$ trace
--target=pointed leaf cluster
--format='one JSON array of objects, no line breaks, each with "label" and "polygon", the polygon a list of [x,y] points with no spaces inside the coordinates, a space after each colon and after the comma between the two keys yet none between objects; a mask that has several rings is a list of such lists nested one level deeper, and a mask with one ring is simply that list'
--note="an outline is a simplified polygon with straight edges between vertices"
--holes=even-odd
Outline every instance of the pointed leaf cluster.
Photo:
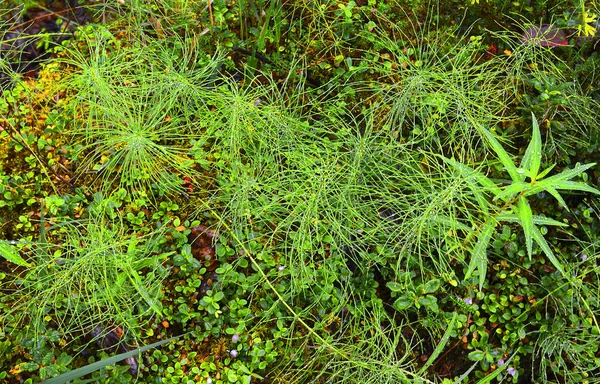
[{"label": "pointed leaf cluster", "polygon": [[[485,279],[487,268],[487,259],[486,250],[493,235],[495,226],[501,221],[520,224],[524,232],[528,257],[532,257],[534,240],[559,272],[564,275],[564,268],[539,230],[538,225],[567,226],[566,224],[542,216],[534,215],[527,197],[546,191],[555,198],[563,208],[569,210],[558,190],[579,191],[600,194],[600,191],[582,182],[571,180],[596,164],[576,165],[573,169],[567,169],[558,174],[545,178],[556,165],[551,166],[541,172],[542,146],[541,135],[538,122],[532,112],[532,138],[518,168],[511,157],[492,133],[484,127],[479,128],[511,178],[512,183],[503,189],[483,173],[453,159],[439,156],[444,162],[452,167],[467,181],[473,181],[477,183],[469,183],[480,208],[488,216],[491,208],[496,208],[497,212],[487,219],[478,229],[476,242],[471,252],[471,259],[464,278],[469,278],[477,269],[479,277],[479,285],[481,290]],[[492,204],[494,201],[502,201],[506,204],[500,210]],[[492,203],[488,200],[491,192]]]}]

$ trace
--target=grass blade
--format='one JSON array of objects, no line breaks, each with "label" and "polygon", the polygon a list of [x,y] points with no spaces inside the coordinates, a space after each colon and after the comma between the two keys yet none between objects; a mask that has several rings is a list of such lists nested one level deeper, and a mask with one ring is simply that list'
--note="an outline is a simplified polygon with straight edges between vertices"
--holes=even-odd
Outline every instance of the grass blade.
[{"label": "grass blade", "polygon": [[499,367],[494,371],[487,375],[477,382],[477,384],[488,384],[492,382],[496,377],[506,369],[513,358],[516,354],[516,352],[510,356],[510,357],[503,365]]},{"label": "grass blade", "polygon": [[63,384],[103,368],[107,366],[112,365],[123,360],[137,355],[150,349],[152,349],[184,336],[185,334],[177,336],[168,339],[159,341],[143,347],[137,348],[128,352],[113,356],[74,370],[60,375],[45,381],[41,384]]},{"label": "grass blade", "polygon": [[434,363],[437,358],[443,351],[451,335],[454,330],[456,320],[458,316],[457,312],[454,312],[451,320],[446,331],[438,344],[435,349],[426,362],[421,368],[417,374],[419,376],[425,373],[426,370]]}]

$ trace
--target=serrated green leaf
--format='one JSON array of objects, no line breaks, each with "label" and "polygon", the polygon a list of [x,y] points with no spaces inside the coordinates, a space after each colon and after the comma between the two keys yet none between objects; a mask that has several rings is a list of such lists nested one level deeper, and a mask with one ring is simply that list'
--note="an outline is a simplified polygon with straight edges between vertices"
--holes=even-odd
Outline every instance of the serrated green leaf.
[{"label": "serrated green leaf", "polygon": [[17,265],[25,267],[31,267],[31,264],[24,260],[18,253],[17,249],[4,240],[0,240],[0,256],[6,260]]},{"label": "serrated green leaf", "polygon": [[465,277],[466,280],[472,275],[475,270],[478,270],[479,276],[479,287],[481,290],[485,280],[487,271],[487,255],[486,251],[488,247],[491,237],[494,231],[496,222],[495,221],[491,221],[484,224],[478,237],[477,242],[472,251],[471,258]]},{"label": "serrated green leaf", "polygon": [[525,177],[524,175],[519,173],[509,154],[505,150],[493,134],[483,126],[478,127],[483,133],[486,137],[492,148],[497,154],[499,159],[510,176],[513,182],[523,181]]},{"label": "serrated green leaf", "polygon": [[532,210],[526,198],[522,196],[519,199],[517,207],[518,211],[517,213],[519,217],[521,226],[522,226],[524,232],[526,243],[526,247],[529,258],[531,259],[532,255],[533,235],[533,229],[534,227]]},{"label": "serrated green leaf", "polygon": [[564,276],[565,275],[563,266],[553,253],[550,247],[541,233],[537,227],[533,227],[533,237],[535,241],[558,271]]},{"label": "serrated green leaf", "polygon": [[538,173],[541,162],[541,136],[538,123],[532,111],[532,117],[533,129],[531,142],[527,148],[521,163],[521,168],[527,170],[531,179],[535,179]]},{"label": "serrated green leaf", "polygon": [[[568,224],[549,218],[543,216],[533,215],[533,222],[535,225],[552,226],[568,227]],[[512,214],[502,213],[497,216],[497,221],[505,221],[511,223],[516,223],[520,222],[519,216]]]},{"label": "serrated green leaf", "polygon": [[521,182],[517,182],[513,183],[505,188],[502,192],[493,197],[494,202],[499,199],[504,201],[509,200],[515,195],[526,190],[530,187],[530,183]]}]

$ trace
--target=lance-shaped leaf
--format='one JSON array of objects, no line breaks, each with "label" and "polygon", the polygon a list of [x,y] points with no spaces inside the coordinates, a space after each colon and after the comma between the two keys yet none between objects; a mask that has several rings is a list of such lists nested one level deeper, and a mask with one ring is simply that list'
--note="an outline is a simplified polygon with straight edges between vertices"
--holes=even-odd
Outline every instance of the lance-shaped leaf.
[{"label": "lance-shaped leaf", "polygon": [[515,195],[522,192],[527,190],[530,188],[530,184],[522,181],[518,181],[520,182],[515,182],[508,186],[500,193],[494,196],[493,200],[495,201],[499,199],[505,201],[509,200]]},{"label": "lance-shaped leaf", "polygon": [[581,165],[572,169],[566,170],[557,175],[552,176],[546,179],[534,183],[532,187],[525,192],[523,196],[529,196],[544,191],[546,191],[556,198],[562,207],[568,210],[566,203],[560,195],[557,190],[574,190],[600,194],[600,191],[582,182],[571,181],[570,179],[580,174],[595,164],[596,163],[589,163],[591,164]]},{"label": "lance-shaped leaf", "polygon": [[456,169],[463,178],[468,179],[473,178],[481,185],[490,191],[495,194],[501,192],[500,188],[492,180],[482,173],[472,168],[453,159],[447,158],[440,155],[439,157],[444,161]]},{"label": "lance-shaped leaf", "polygon": [[24,260],[19,254],[16,248],[12,246],[4,240],[0,240],[0,256],[10,262],[23,267],[30,267],[31,264]]},{"label": "lance-shaped leaf", "polygon": [[563,276],[565,275],[563,266],[556,257],[548,244],[538,228],[534,226],[533,229],[533,238],[555,267]]},{"label": "lance-shaped leaf", "polygon": [[521,196],[518,203],[517,208],[517,214],[524,232],[526,243],[526,247],[529,258],[531,259],[532,255],[533,233],[534,224],[533,220],[533,216],[531,208],[526,198]]},{"label": "lance-shaped leaf", "polygon": [[[533,221],[534,225],[553,226],[568,227],[569,225],[565,223],[549,218],[543,216],[533,215]],[[511,223],[516,223],[520,222],[520,219],[516,214],[502,213],[497,216],[497,221],[505,221]]]},{"label": "lance-shaped leaf", "polygon": [[522,160],[521,164],[521,168],[527,171],[529,177],[533,180],[537,177],[539,170],[541,162],[541,136],[537,120],[532,111],[532,117],[533,127],[532,138]]},{"label": "lance-shaped leaf", "polygon": [[423,375],[427,369],[432,366],[438,357],[444,350],[448,341],[455,330],[455,324],[458,316],[456,312],[454,312],[453,316],[441,340],[439,341],[437,346],[427,361],[417,374],[418,375]]},{"label": "lance-shaped leaf", "polygon": [[430,218],[432,223],[438,223],[443,225],[449,228],[454,229],[461,230],[467,232],[472,228],[460,222],[455,218],[451,218],[447,216],[441,215],[435,215]]},{"label": "lance-shaped leaf", "polygon": [[537,179],[539,180],[546,176],[556,165],[556,163],[551,166],[547,168],[541,172],[537,175]]},{"label": "lance-shaped leaf", "polygon": [[545,190],[551,194],[559,203],[562,207],[568,211],[569,210],[567,205],[566,204],[566,203],[562,197],[555,188],[548,186]]},{"label": "lance-shaped leaf", "polygon": [[478,270],[479,276],[479,288],[481,290],[486,277],[488,260],[486,251],[495,228],[496,221],[490,220],[483,225],[475,246],[472,251],[471,258],[465,277],[466,280],[472,275],[475,270]]},{"label": "lance-shaped leaf", "polygon": [[556,175],[554,175],[538,183],[547,183],[553,186],[558,189],[561,189],[558,186],[561,182],[569,180],[578,175],[582,173],[597,164],[595,163],[587,163],[589,164],[579,165],[571,169],[567,169]]},{"label": "lance-shaped leaf", "polygon": [[496,153],[501,162],[509,174],[511,178],[514,182],[523,181],[526,176],[518,171],[510,156],[491,132],[482,126],[479,126],[480,129],[484,134],[488,140],[492,148]]},{"label": "lance-shaped leaf", "polygon": [[132,285],[137,291],[144,300],[152,309],[156,313],[162,317],[162,311],[156,301],[152,298],[150,294],[146,289],[142,280],[139,274],[133,268],[129,267],[127,276],[128,276],[130,281]]},{"label": "lance-shaped leaf", "polygon": [[[442,160],[451,166],[466,180],[475,180],[480,185],[491,192],[496,195],[501,193],[501,189],[490,179],[482,173],[472,168],[453,159],[450,159],[440,155],[439,156]],[[481,193],[481,189],[475,186],[471,185],[471,189],[480,207],[486,212],[488,211],[489,200]]]},{"label": "lance-shaped leaf", "polygon": [[41,383],[43,384],[62,384],[70,382],[78,378],[126,359],[137,356],[141,353],[153,348],[156,348],[162,345],[187,334],[186,334],[173,337],[153,343],[149,345],[132,350],[115,356],[109,357],[77,369],[67,372],[48,380]]},{"label": "lance-shaped leaf", "polygon": [[[570,181],[563,181],[558,185],[553,187],[561,190],[565,190],[580,191],[587,192],[596,194],[600,194],[599,190],[586,184],[582,182]],[[530,190],[524,194],[527,196],[533,194]]]}]

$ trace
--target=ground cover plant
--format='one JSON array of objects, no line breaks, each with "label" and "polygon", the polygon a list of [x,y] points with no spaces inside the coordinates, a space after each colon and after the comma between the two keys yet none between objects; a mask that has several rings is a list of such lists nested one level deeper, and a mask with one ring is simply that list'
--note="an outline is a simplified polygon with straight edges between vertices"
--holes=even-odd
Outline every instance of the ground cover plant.
[{"label": "ground cover plant", "polygon": [[387,383],[600,382],[599,271],[600,208],[598,34],[596,2],[427,1],[109,0],[8,2],[0,10],[0,262],[0,382],[297,383]]}]

